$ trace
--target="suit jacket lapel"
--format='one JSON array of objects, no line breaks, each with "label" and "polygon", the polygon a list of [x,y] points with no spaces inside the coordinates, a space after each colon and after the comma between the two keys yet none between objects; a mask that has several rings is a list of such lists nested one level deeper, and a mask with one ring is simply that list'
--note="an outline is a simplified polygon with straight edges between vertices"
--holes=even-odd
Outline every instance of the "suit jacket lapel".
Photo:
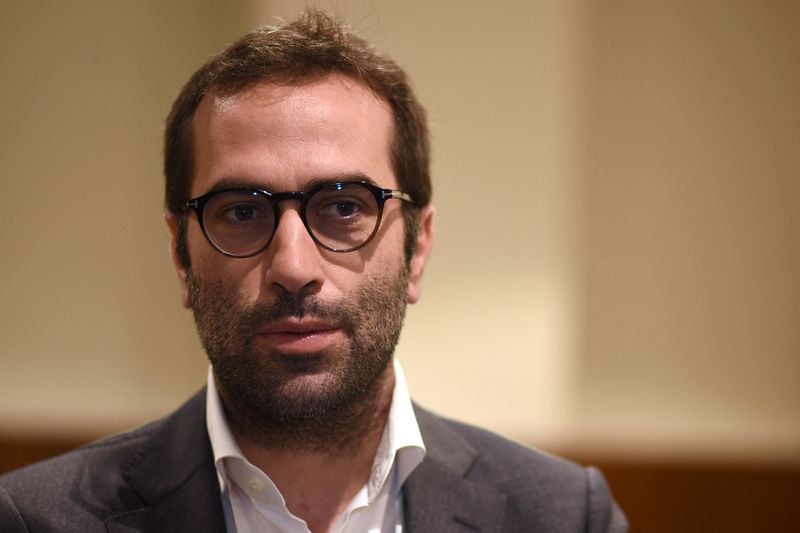
[{"label": "suit jacket lapel", "polygon": [[106,527],[109,533],[130,533],[144,531],[156,533],[179,532],[226,532],[220,496],[220,490],[205,422],[205,389],[194,397],[176,413],[154,428],[152,433],[129,463],[122,476],[143,501],[143,506],[112,516],[106,520]]},{"label": "suit jacket lapel", "polygon": [[426,458],[410,476],[403,487],[405,528],[410,533],[465,531],[497,532],[501,530],[505,512],[506,496],[493,488],[475,483],[467,478],[469,470],[479,455],[472,446],[435,416],[415,405],[416,415],[427,450]]}]

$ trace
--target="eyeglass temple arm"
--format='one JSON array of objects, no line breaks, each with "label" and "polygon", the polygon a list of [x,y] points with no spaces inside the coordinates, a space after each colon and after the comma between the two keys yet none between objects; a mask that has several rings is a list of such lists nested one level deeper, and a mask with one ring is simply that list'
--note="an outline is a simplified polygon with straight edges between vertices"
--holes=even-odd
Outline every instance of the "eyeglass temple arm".
[{"label": "eyeglass temple arm", "polygon": [[410,203],[414,203],[412,197],[408,194],[404,192],[397,190],[393,190],[385,189],[382,191],[384,199],[391,199],[389,198],[399,199]]}]

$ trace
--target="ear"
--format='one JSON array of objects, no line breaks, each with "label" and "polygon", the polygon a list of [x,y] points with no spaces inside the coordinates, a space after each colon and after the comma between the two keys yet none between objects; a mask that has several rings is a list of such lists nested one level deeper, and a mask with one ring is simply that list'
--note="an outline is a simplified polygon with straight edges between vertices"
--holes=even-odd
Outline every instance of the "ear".
[{"label": "ear", "polygon": [[178,216],[168,211],[165,215],[165,221],[170,232],[171,237],[170,246],[172,259],[182,290],[182,305],[189,310],[190,303],[187,279],[187,269],[182,263],[177,252],[178,224]]},{"label": "ear", "polygon": [[434,215],[435,211],[433,205],[428,205],[420,210],[420,217],[415,250],[413,255],[409,264],[409,278],[408,282],[407,295],[409,303],[415,303],[419,300],[421,293],[421,289],[422,275],[426,264],[431,254],[434,234]]}]

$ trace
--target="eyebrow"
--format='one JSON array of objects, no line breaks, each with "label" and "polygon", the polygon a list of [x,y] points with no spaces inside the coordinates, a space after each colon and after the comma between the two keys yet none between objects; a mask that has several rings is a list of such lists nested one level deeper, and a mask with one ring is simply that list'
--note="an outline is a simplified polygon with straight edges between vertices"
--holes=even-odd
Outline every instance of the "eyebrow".
[{"label": "eyebrow", "polygon": [[[267,191],[271,193],[288,192],[280,190],[272,183],[261,181],[258,182],[248,179],[236,177],[223,177],[216,182],[205,194],[212,192],[241,189],[251,189]],[[330,176],[314,178],[308,181],[303,191],[307,191],[321,184],[341,182],[352,182],[356,181],[363,182],[378,186],[374,179],[366,174],[359,172],[341,173]]]}]

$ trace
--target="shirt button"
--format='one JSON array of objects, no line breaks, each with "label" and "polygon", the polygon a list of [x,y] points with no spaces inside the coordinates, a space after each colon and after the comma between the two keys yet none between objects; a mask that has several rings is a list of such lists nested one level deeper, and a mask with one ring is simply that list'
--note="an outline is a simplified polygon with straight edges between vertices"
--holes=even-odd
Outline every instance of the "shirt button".
[{"label": "shirt button", "polygon": [[262,489],[262,485],[258,480],[254,479],[250,479],[248,483],[249,488],[253,491],[257,493],[260,493]]}]

